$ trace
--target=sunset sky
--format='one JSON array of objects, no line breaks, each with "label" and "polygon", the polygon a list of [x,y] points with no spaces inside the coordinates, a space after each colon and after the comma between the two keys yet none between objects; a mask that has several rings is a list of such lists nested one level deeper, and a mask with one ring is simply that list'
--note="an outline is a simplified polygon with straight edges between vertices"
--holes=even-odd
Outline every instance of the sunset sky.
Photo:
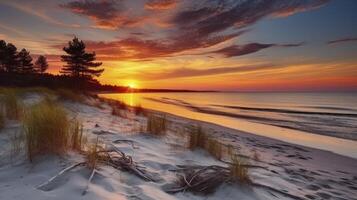
[{"label": "sunset sky", "polygon": [[0,0],[0,39],[13,43],[20,49],[25,48],[35,57],[41,54],[47,56],[50,63],[50,73],[57,73],[62,65],[60,58],[63,46],[75,36],[86,42],[88,50],[96,52],[98,60],[103,62],[105,71],[99,79],[102,83],[136,86],[142,88],[161,88],[244,91],[280,91],[357,90],[357,0],[198,0],[48,0],[44,1],[34,0]]}]

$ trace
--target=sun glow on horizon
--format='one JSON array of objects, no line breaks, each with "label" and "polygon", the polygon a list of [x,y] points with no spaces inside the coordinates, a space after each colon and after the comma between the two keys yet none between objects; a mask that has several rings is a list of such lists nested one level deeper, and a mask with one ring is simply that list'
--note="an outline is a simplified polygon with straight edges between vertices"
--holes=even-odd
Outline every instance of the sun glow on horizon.
[{"label": "sun glow on horizon", "polygon": [[138,81],[134,80],[130,80],[126,81],[125,85],[129,87],[130,88],[138,88]]}]

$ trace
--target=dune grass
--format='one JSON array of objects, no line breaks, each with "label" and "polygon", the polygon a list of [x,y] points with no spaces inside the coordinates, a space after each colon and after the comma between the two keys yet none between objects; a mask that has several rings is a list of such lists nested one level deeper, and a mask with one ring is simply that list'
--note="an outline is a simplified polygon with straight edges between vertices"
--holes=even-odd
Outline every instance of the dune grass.
[{"label": "dune grass", "polygon": [[82,93],[79,92],[79,93],[72,90],[66,89],[59,89],[55,90],[55,93],[62,99],[71,101],[76,102],[84,103],[85,102],[85,98]]},{"label": "dune grass", "polygon": [[191,127],[187,127],[189,130],[189,135],[188,148],[191,150],[193,150],[197,148],[205,148],[206,140],[207,142],[207,137],[201,126],[193,127],[189,126]]},{"label": "dune grass", "polygon": [[223,145],[218,141],[214,138],[209,136],[204,131],[201,126],[197,126],[195,127],[188,127],[189,131],[188,143],[188,147],[190,150],[194,150],[198,148],[204,149],[214,157],[219,160],[221,160],[223,155]]},{"label": "dune grass", "polygon": [[248,184],[251,182],[248,172],[247,162],[242,158],[237,155],[232,155],[231,159],[231,163],[229,168],[230,170],[230,174],[232,179],[239,182],[239,183]]},{"label": "dune grass", "polygon": [[112,107],[112,111],[111,114],[117,116],[123,117],[126,118],[123,114],[122,112],[125,110],[120,109],[117,107]]},{"label": "dune grass", "polygon": [[75,150],[81,151],[86,142],[86,138],[83,135],[83,126],[77,119],[73,119],[71,122],[70,132],[71,138],[70,143],[70,147]]},{"label": "dune grass", "polygon": [[154,135],[161,136],[166,134],[167,127],[167,123],[168,123],[166,118],[165,115],[156,115],[152,114],[147,116],[147,132]]},{"label": "dune grass", "polygon": [[12,90],[13,90],[19,95],[21,95],[31,93],[35,93],[47,95],[53,95],[55,92],[51,89],[44,87],[22,87],[20,88],[12,88]]},{"label": "dune grass", "polygon": [[1,106],[2,107],[0,104],[0,130],[4,128],[5,124],[5,117],[3,113]]},{"label": "dune grass", "polygon": [[4,111],[7,118],[12,120],[16,120],[20,119],[23,113],[23,107],[21,102],[19,99],[15,90],[9,90],[2,90],[0,98],[1,98],[1,103]]},{"label": "dune grass", "polygon": [[140,115],[147,116],[147,114],[144,108],[139,104],[140,105],[132,106],[132,111],[133,111],[135,115]]},{"label": "dune grass", "polygon": [[101,99],[101,100],[109,104],[109,106],[113,108],[113,109],[122,110],[128,110],[128,104],[127,106],[124,102],[120,101],[102,98]]},{"label": "dune grass", "polygon": [[223,155],[223,146],[221,142],[220,144],[220,142],[213,138],[208,138],[207,143],[207,145],[205,149],[215,158],[218,160],[221,160]]},{"label": "dune grass", "polygon": [[[188,148],[191,150],[196,150],[194,149],[200,148],[206,151],[212,156],[218,160],[222,160],[225,154],[224,153],[226,148],[228,153],[229,149],[226,145],[225,145],[220,142],[215,138],[211,136],[208,135],[201,126],[190,126],[186,128],[190,129],[189,130],[188,141]],[[229,153],[226,154],[230,155]]]},{"label": "dune grass", "polygon": [[114,115],[122,117],[122,111],[129,111],[135,114],[136,115],[140,115],[147,116],[147,112],[146,111],[140,104],[135,106],[131,106],[121,101],[115,100],[110,100],[104,99],[105,103],[106,101],[112,109],[112,115]]},{"label": "dune grass", "polygon": [[47,100],[39,103],[30,107],[26,113],[23,121],[25,134],[25,141],[27,149],[27,153],[28,157],[31,162],[35,156],[43,154],[50,154],[63,155],[68,149],[73,148],[77,148],[81,145],[82,135],[82,130],[77,122],[73,125],[66,111],[59,105],[49,100]]},{"label": "dune grass", "polygon": [[98,150],[99,144],[99,140],[97,136],[96,142],[92,144],[89,145],[87,151],[85,152],[86,158],[86,166],[90,169],[92,170],[96,168],[98,160],[99,154]]}]

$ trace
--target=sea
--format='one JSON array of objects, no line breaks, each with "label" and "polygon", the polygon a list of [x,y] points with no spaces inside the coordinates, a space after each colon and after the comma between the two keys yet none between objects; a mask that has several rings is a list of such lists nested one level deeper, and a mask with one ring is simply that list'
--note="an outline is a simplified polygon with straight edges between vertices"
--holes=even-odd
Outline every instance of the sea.
[{"label": "sea", "polygon": [[325,92],[321,93],[314,93],[310,92],[306,93],[270,92],[173,92],[171,93],[120,93],[100,94],[100,96],[122,101],[129,105],[136,106],[140,105],[145,108],[161,111],[188,118],[212,123],[246,132],[271,138],[291,143],[330,151],[347,156],[357,158],[357,93],[350,92],[340,93]]}]

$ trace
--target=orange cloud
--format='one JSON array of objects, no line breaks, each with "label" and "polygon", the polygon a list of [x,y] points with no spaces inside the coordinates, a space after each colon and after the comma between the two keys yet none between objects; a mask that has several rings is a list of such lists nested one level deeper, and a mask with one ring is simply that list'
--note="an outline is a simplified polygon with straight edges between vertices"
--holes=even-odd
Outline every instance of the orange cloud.
[{"label": "orange cloud", "polygon": [[166,10],[171,9],[176,7],[177,1],[178,0],[149,0],[145,5],[145,9],[152,10]]}]

